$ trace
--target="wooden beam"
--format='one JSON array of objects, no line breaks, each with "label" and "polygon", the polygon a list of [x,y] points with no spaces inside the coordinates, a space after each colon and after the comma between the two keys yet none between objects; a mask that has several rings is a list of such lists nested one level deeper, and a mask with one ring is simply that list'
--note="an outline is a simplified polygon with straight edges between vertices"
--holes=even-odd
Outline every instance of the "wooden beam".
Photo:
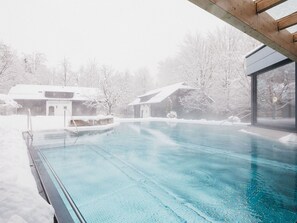
[{"label": "wooden beam", "polygon": [[288,0],[261,0],[256,2],[254,3],[256,3],[256,7],[257,13],[260,13],[265,11],[273,7],[286,1]]},{"label": "wooden beam", "polygon": [[297,24],[297,12],[295,12],[291,14],[278,20],[277,19],[278,30],[282,30]]},{"label": "wooden beam", "polygon": [[293,42],[295,42],[296,44],[297,40],[297,33],[296,31],[293,35]]},{"label": "wooden beam", "polygon": [[249,0],[188,0],[201,8],[205,10],[242,31],[277,51],[281,53],[292,60],[297,61],[297,45],[292,40],[292,34],[286,30],[278,31],[277,23],[269,14],[265,12],[258,14],[256,12],[256,5],[253,1]]}]

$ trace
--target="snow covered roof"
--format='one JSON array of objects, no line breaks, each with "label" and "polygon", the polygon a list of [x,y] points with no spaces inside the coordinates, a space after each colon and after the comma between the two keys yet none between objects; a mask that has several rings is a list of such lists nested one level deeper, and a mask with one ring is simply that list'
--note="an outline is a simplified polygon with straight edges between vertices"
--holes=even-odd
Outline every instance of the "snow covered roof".
[{"label": "snow covered roof", "polygon": [[[179,82],[181,83],[178,83],[160,88],[152,90],[142,95],[138,96],[139,97],[132,102],[128,105],[147,104],[159,103],[161,102],[174,93],[178,90],[182,89],[187,90],[195,90],[195,88],[188,86],[183,82]],[[144,100],[142,99],[146,97],[148,97],[148,99],[144,101]]]},{"label": "snow covered roof", "polygon": [[130,105],[135,105],[140,104],[140,100],[141,102],[140,98],[136,98],[134,101],[129,104]]},{"label": "snow covered roof", "polygon": [[15,100],[19,99],[20,100],[25,99],[30,100],[74,100],[79,101],[88,100],[93,97],[95,97],[100,93],[98,89],[94,88],[78,87],[65,86],[43,85],[32,85],[18,84],[10,89],[8,94],[11,98]]},{"label": "snow covered roof", "polygon": [[8,106],[12,107],[17,108],[21,107],[18,103],[13,100],[12,98],[5,94],[0,94],[0,106]]}]

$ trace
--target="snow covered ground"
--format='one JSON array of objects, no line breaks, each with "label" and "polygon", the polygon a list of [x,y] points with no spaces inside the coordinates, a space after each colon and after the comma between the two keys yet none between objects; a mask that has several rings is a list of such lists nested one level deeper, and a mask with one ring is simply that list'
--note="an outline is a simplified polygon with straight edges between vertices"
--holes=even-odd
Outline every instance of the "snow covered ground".
[{"label": "snow covered ground", "polygon": [[292,133],[290,134],[289,134],[283,137],[279,138],[279,141],[286,144],[297,144],[297,135],[296,133]]},{"label": "snow covered ground", "polygon": [[221,120],[222,121],[210,120],[203,119],[197,120],[182,119],[168,118],[161,118],[152,117],[148,118],[136,118],[138,119],[132,118],[123,118],[125,119],[119,118],[115,118],[115,121],[122,122],[146,122],[159,121],[163,121],[177,123],[190,123],[194,124],[211,125],[233,125],[246,126],[251,124],[249,123],[244,123],[237,120],[237,121]]},{"label": "snow covered ground", "polygon": [[1,133],[0,142],[0,222],[7,223],[33,223],[40,222],[49,223],[53,222],[54,211],[52,207],[39,195],[36,184],[29,165],[29,161],[27,153],[27,149],[22,137],[21,131],[25,129],[26,120],[24,117],[10,116],[0,116],[0,135]]},{"label": "snow covered ground", "polygon": [[285,144],[292,145],[295,147],[296,144],[297,146],[297,134],[295,133],[291,133],[279,130],[269,129],[256,127],[254,126],[246,126],[246,127],[238,131],[248,134],[264,138],[271,140],[277,141]]}]

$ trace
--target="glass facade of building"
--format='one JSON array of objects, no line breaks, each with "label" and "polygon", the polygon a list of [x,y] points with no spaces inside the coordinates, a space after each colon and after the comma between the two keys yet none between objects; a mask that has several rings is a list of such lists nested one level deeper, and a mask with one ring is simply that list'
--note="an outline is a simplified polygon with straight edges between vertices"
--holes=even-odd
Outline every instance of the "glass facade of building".
[{"label": "glass facade of building", "polygon": [[296,72],[295,63],[291,61],[291,63],[272,69],[266,72],[255,75],[256,81],[256,98],[255,96],[256,102],[256,120],[256,124],[278,128],[287,129],[296,129],[295,116],[295,97],[296,93],[295,88],[295,80]]},{"label": "glass facade of building", "polygon": [[251,124],[258,126],[268,128],[278,129],[297,132],[296,111],[296,100],[297,91],[296,93],[297,62],[289,59],[282,54],[267,46],[262,45],[246,56],[245,66],[247,75],[251,77]]}]

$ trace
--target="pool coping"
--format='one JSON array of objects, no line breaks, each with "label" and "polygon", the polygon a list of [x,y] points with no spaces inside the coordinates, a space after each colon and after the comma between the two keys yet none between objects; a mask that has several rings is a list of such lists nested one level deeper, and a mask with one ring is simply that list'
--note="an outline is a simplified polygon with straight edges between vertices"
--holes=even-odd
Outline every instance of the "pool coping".
[{"label": "pool coping", "polygon": [[293,142],[288,141],[284,141],[282,140],[283,138],[293,134],[293,135],[297,135],[297,133],[294,131],[288,131],[277,129],[269,129],[260,127],[258,126],[250,125],[248,126],[244,126],[240,131],[245,133],[247,134],[254,135],[258,137],[262,138],[276,142],[287,145],[295,146],[297,143],[297,141],[291,141]]},{"label": "pool coping", "polygon": [[32,161],[33,166],[36,171],[38,179],[36,179],[36,175],[33,174],[34,177],[36,182],[40,181],[41,186],[47,202],[52,205],[55,211],[54,222],[61,223],[74,223],[74,221],[70,214],[59,193],[44,165],[43,162],[39,156],[37,151],[30,142],[31,138],[27,132],[23,132],[23,137],[26,143],[29,154]]}]

